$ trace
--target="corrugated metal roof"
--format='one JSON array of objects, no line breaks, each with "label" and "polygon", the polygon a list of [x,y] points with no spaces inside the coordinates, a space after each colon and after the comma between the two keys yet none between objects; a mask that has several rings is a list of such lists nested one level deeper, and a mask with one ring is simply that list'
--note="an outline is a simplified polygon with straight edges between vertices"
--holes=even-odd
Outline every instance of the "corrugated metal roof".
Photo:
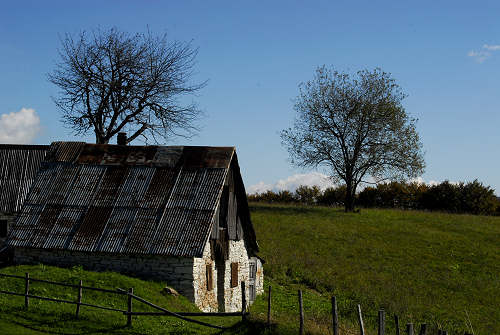
[{"label": "corrugated metal roof", "polygon": [[218,201],[235,152],[234,147],[177,147],[100,145],[79,143],[55,142],[52,146],[34,182],[20,216],[9,235],[7,243],[12,246],[118,253],[156,254],[182,256],[201,256],[210,232]]},{"label": "corrugated metal roof", "polygon": [[41,163],[50,147],[43,145],[22,145],[0,144],[0,212],[7,213],[15,213],[19,212]]}]

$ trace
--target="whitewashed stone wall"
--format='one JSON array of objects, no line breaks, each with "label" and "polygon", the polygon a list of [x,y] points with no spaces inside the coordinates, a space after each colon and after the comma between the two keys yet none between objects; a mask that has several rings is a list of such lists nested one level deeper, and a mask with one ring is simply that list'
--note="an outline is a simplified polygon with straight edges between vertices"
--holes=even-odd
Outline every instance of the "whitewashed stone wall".
[{"label": "whitewashed stone wall", "polygon": [[[241,282],[246,281],[246,297],[247,303],[250,303],[248,286],[249,278],[249,259],[247,250],[243,239],[236,241],[229,240],[229,258],[225,262],[225,267],[224,286],[225,290],[224,294],[225,312],[234,312],[241,311],[242,303]],[[217,289],[217,270],[215,261],[211,259],[211,247],[209,242],[207,241],[202,258],[194,258],[193,271],[194,283],[193,281],[194,291],[194,302],[204,312],[218,312]],[[256,285],[256,294],[262,294],[264,290],[263,287],[263,270],[261,261],[257,257],[256,261],[257,265],[255,285]],[[238,262],[238,286],[231,288],[231,263]],[[206,273],[207,265],[211,265],[213,283],[212,290],[207,290]]]},{"label": "whitewashed stone wall", "polygon": [[[237,241],[229,240],[229,258],[226,262],[225,285],[225,306],[226,312],[232,312],[241,311],[242,305],[242,301],[241,282],[243,281],[248,282],[249,270],[249,257],[245,246],[244,239]],[[235,262],[238,262],[238,286],[231,288],[231,263]],[[247,288],[246,291],[246,300],[249,301],[249,293]]]},{"label": "whitewashed stone wall", "polygon": [[[193,273],[194,301],[201,311],[206,312],[218,312],[217,293],[217,273],[215,263],[211,258],[211,248],[209,240],[207,240],[202,257],[200,258],[194,258],[193,263]],[[207,290],[207,265],[210,265],[212,272],[212,290]]]},{"label": "whitewashed stone wall", "polygon": [[256,289],[256,295],[259,295],[264,293],[264,283],[263,270],[263,266],[261,260],[258,258],[256,258],[257,269],[256,270],[256,277],[255,281]]}]

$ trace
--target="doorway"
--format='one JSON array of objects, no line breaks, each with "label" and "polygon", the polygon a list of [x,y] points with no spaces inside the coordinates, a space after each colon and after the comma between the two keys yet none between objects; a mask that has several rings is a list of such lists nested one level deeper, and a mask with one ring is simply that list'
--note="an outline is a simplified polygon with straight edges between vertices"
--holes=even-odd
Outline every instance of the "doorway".
[{"label": "doorway", "polygon": [[224,253],[220,245],[216,245],[215,262],[217,274],[217,294],[218,312],[225,312],[225,276],[226,266],[225,262]]}]

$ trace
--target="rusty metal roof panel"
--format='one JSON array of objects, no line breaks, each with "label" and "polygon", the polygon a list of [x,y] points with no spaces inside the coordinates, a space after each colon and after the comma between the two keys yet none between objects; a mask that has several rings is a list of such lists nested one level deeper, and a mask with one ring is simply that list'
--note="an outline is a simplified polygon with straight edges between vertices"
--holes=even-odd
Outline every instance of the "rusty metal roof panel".
[{"label": "rusty metal roof panel", "polygon": [[126,167],[118,166],[108,166],[106,169],[101,181],[98,187],[95,191],[94,205],[98,207],[113,207],[115,203],[117,197],[120,193],[122,187],[130,170]]},{"label": "rusty metal roof panel", "polygon": [[32,235],[32,237],[30,240],[30,247],[38,248],[42,248],[45,243],[49,237],[49,234],[53,228],[57,220],[57,219],[63,208],[62,205],[46,205],[38,218],[38,221],[36,227],[36,233]]},{"label": "rusty metal roof panel", "polygon": [[68,207],[63,208],[60,213],[50,233],[49,232],[50,237],[45,240],[43,247],[49,249],[64,249],[71,239],[75,228],[79,223],[83,216],[85,212],[85,207]]},{"label": "rusty metal roof panel", "polygon": [[76,232],[68,245],[67,249],[78,251],[93,251],[96,244],[98,243],[103,232],[106,224],[112,212],[112,207],[102,207],[90,206],[87,210],[80,225],[76,228]]},{"label": "rusty metal roof panel", "polygon": [[149,253],[150,246],[159,221],[159,216],[162,211],[156,208],[153,209],[149,208],[139,208],[134,222],[128,234],[127,238],[124,242],[120,251],[121,252],[127,251],[129,253],[134,253],[144,254]]},{"label": "rusty metal roof panel", "polygon": [[9,241],[10,245],[15,246],[20,246],[22,247],[29,246],[31,238],[36,231],[38,219],[43,209],[44,205],[33,205],[25,204],[22,211],[19,216],[15,225],[15,229],[12,229],[9,234]]},{"label": "rusty metal roof panel", "polygon": [[54,177],[51,181],[50,184],[49,192],[46,193],[48,196],[46,203],[54,205],[63,205],[68,194],[73,185],[73,183],[77,176],[80,168],[79,166],[70,164],[71,165],[61,164],[61,170]]},{"label": "rusty metal roof panel", "polygon": [[211,147],[136,147],[74,143],[54,143],[51,147],[50,156],[37,174],[25,206],[8,239],[9,245],[54,249],[116,253],[160,254],[182,256],[201,256],[210,231],[217,204],[234,152],[232,147],[215,148]]},{"label": "rusty metal roof panel", "polygon": [[116,253],[121,252],[124,243],[128,235],[129,231],[134,223],[138,208],[127,208],[115,207],[111,215],[110,216],[105,228],[102,233],[99,241],[95,246],[94,251]]},{"label": "rusty metal roof panel", "polygon": [[7,213],[15,213],[19,212],[37,172],[50,146],[38,145],[22,145],[0,144],[0,212]]},{"label": "rusty metal roof panel", "polygon": [[130,169],[129,173],[123,184],[120,194],[119,194],[114,207],[140,207],[144,202],[145,197],[148,187],[149,186],[155,170],[154,168],[142,166],[138,166]]},{"label": "rusty metal roof panel", "polygon": [[214,147],[192,146],[126,146],[103,144],[91,144],[80,142],[55,142],[50,146],[50,150],[47,156],[47,161],[52,162],[70,162],[79,164],[137,166],[142,165],[160,167],[174,168],[181,164],[187,169],[210,168],[228,168],[235,149],[234,147]]},{"label": "rusty metal roof panel", "polygon": [[81,165],[79,168],[78,173],[72,186],[64,202],[65,206],[77,206],[88,207],[92,201],[101,180],[107,168],[103,166],[85,165]]},{"label": "rusty metal roof panel", "polygon": [[65,162],[70,163],[74,162],[79,155],[81,151],[82,151],[86,144],[85,142],[53,142],[50,147],[49,151],[46,158],[46,161],[51,162]]},{"label": "rusty metal roof panel", "polygon": [[52,189],[55,185],[55,181],[60,173],[65,168],[65,164],[52,164],[43,162],[41,166],[39,172],[34,180],[26,199],[26,203],[31,204],[46,204],[50,200],[50,196]]}]

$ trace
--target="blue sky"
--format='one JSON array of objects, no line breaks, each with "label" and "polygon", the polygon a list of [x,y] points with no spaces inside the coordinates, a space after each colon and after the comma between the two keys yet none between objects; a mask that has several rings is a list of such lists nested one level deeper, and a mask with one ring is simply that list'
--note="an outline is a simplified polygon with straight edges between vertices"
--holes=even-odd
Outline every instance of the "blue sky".
[{"label": "blue sky", "polygon": [[[0,137],[17,129],[16,137],[30,143],[46,144],[56,140],[81,140],[59,123],[59,113],[51,98],[58,90],[45,79],[57,60],[60,36],[85,30],[115,27],[125,31],[167,33],[171,39],[190,41],[199,48],[196,79],[210,81],[195,100],[207,116],[201,121],[202,131],[192,140],[174,139],[169,144],[236,146],[247,189],[255,185],[263,187],[285,187],[302,182],[309,183],[318,176],[290,166],[287,153],[280,144],[279,131],[291,125],[294,117],[293,100],[297,95],[299,83],[311,79],[317,66],[325,64],[341,71],[354,71],[379,67],[392,74],[408,96],[404,103],[407,113],[419,119],[418,130],[423,141],[427,166],[423,181],[468,181],[476,178],[500,192],[500,28],[499,2],[477,2],[335,1],[212,2],[204,1],[46,1],[1,3],[0,16]],[[84,140],[94,141],[90,133]],[[19,130],[14,127],[26,121]]]}]

